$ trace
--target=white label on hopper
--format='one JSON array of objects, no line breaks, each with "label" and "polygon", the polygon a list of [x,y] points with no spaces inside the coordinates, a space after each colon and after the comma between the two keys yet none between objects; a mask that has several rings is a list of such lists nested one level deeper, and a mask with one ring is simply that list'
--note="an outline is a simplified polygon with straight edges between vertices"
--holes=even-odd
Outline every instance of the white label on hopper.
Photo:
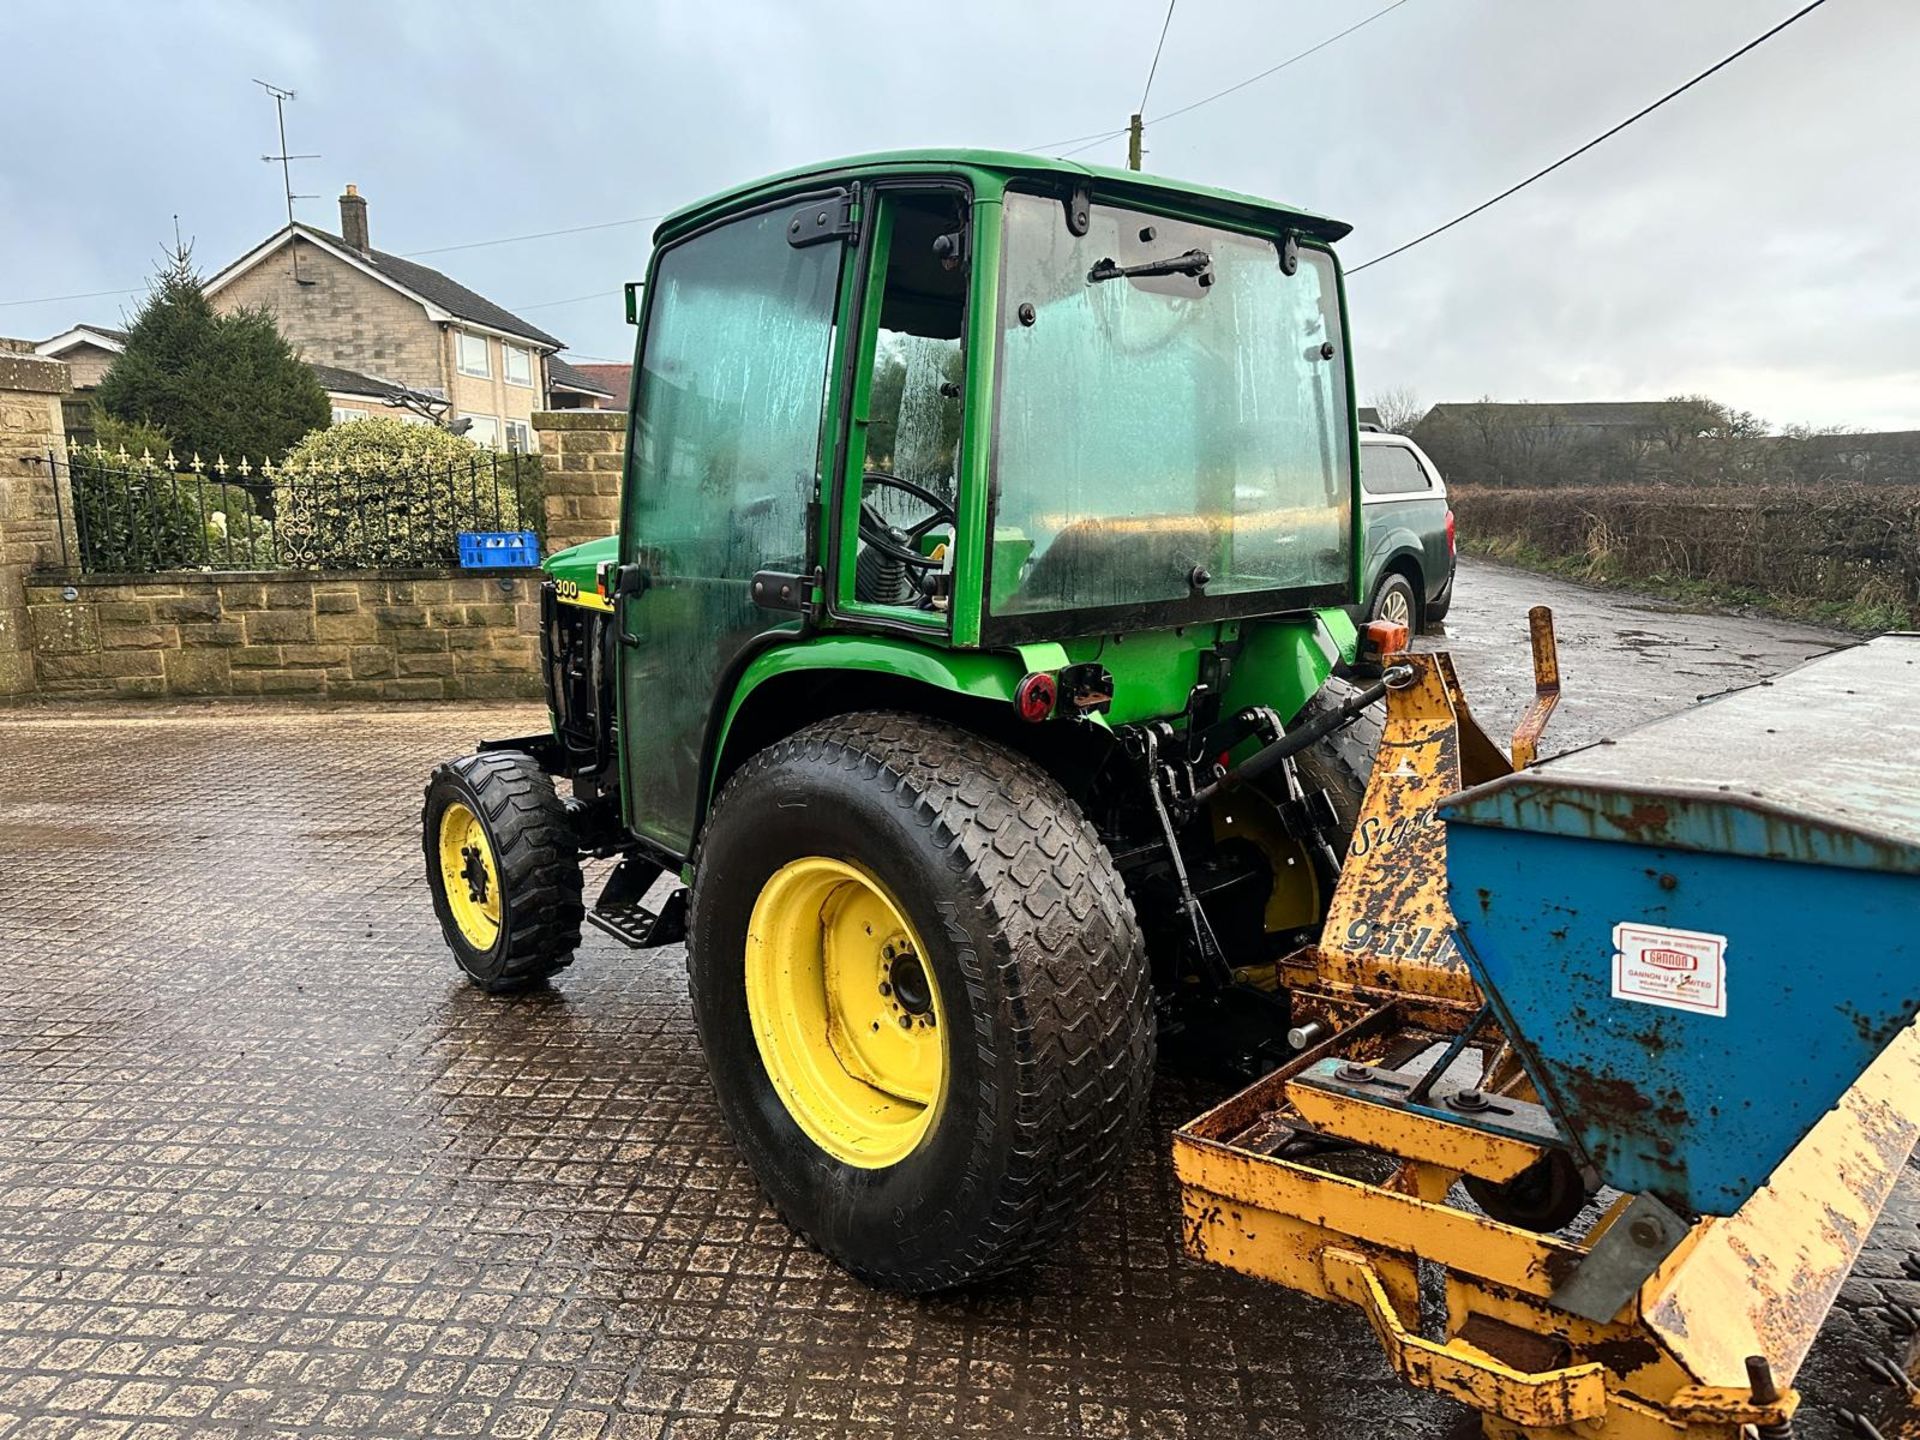
[{"label": "white label on hopper", "polygon": [[1727,937],[1723,935],[1634,923],[1622,922],[1613,927],[1614,950],[1611,994],[1615,998],[1716,1016],[1726,1015],[1725,964]]}]

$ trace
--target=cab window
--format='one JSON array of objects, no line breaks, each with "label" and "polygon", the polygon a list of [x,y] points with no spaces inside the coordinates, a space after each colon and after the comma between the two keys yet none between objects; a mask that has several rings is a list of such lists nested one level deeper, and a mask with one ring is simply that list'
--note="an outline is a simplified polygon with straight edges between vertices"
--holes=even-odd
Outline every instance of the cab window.
[{"label": "cab window", "polygon": [[843,600],[900,611],[930,623],[944,623],[953,559],[952,547],[962,432],[965,355],[962,341],[968,278],[966,200],[957,190],[881,192],[877,206],[869,283],[878,301],[868,306],[861,365],[865,386],[856,398],[849,457],[852,547],[843,546]]}]

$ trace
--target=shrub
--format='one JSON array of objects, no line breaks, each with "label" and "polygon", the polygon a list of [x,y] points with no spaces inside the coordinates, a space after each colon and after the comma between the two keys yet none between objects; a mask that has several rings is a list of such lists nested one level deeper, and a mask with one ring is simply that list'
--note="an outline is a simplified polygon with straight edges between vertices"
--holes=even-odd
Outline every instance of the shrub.
[{"label": "shrub", "polygon": [[1541,564],[1584,578],[1728,600],[1869,630],[1920,625],[1920,486],[1832,481],[1816,487],[1792,485],[1620,485],[1519,489],[1457,487],[1450,492],[1463,547],[1504,558]]},{"label": "shrub", "polygon": [[283,560],[298,567],[334,569],[439,567],[457,564],[460,531],[538,529],[541,512],[538,458],[490,452],[435,427],[374,416],[310,433],[296,445],[273,476],[275,515]]}]

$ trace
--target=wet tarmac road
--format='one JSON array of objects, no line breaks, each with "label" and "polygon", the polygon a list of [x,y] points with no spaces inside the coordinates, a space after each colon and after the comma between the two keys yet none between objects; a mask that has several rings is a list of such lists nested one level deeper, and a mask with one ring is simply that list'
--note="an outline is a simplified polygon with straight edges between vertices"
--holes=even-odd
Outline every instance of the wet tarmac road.
[{"label": "wet tarmac road", "polygon": [[[1448,1437],[1470,1433],[1457,1408],[1394,1383],[1357,1317],[1180,1259],[1165,1134],[1210,1097],[1178,1080],[1159,1086],[1152,1133],[1125,1177],[1046,1266],[975,1295],[926,1303],[866,1292],[796,1242],[767,1209],[727,1143],[705,1088],[677,950],[634,955],[595,931],[551,994],[493,1000],[457,981],[426,902],[417,829],[419,789],[433,760],[534,718],[513,709],[315,712],[230,709],[0,717],[0,1271],[0,1436],[708,1436]],[[1554,583],[1477,567],[1463,574],[1452,642],[1488,727],[1502,730],[1524,694],[1524,605],[1545,597],[1560,613],[1568,697],[1557,739],[1584,740],[1790,663],[1832,638],[1762,623],[1655,613]],[[1897,1270],[1919,1209],[1908,1182],[1850,1294],[1856,1308],[1920,1294]],[[1857,1395],[1855,1347],[1889,1348],[1877,1319],[1843,1314],[1817,1354],[1808,1385]]]}]

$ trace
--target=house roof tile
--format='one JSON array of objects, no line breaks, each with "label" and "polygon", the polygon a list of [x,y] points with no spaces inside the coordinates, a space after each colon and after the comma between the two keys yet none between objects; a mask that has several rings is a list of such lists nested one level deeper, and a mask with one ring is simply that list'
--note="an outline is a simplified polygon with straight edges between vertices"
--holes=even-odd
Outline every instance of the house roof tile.
[{"label": "house roof tile", "polygon": [[300,222],[295,229],[357,257],[396,284],[458,318],[515,335],[557,349],[565,343],[431,267],[377,249],[360,252],[340,236]]}]

